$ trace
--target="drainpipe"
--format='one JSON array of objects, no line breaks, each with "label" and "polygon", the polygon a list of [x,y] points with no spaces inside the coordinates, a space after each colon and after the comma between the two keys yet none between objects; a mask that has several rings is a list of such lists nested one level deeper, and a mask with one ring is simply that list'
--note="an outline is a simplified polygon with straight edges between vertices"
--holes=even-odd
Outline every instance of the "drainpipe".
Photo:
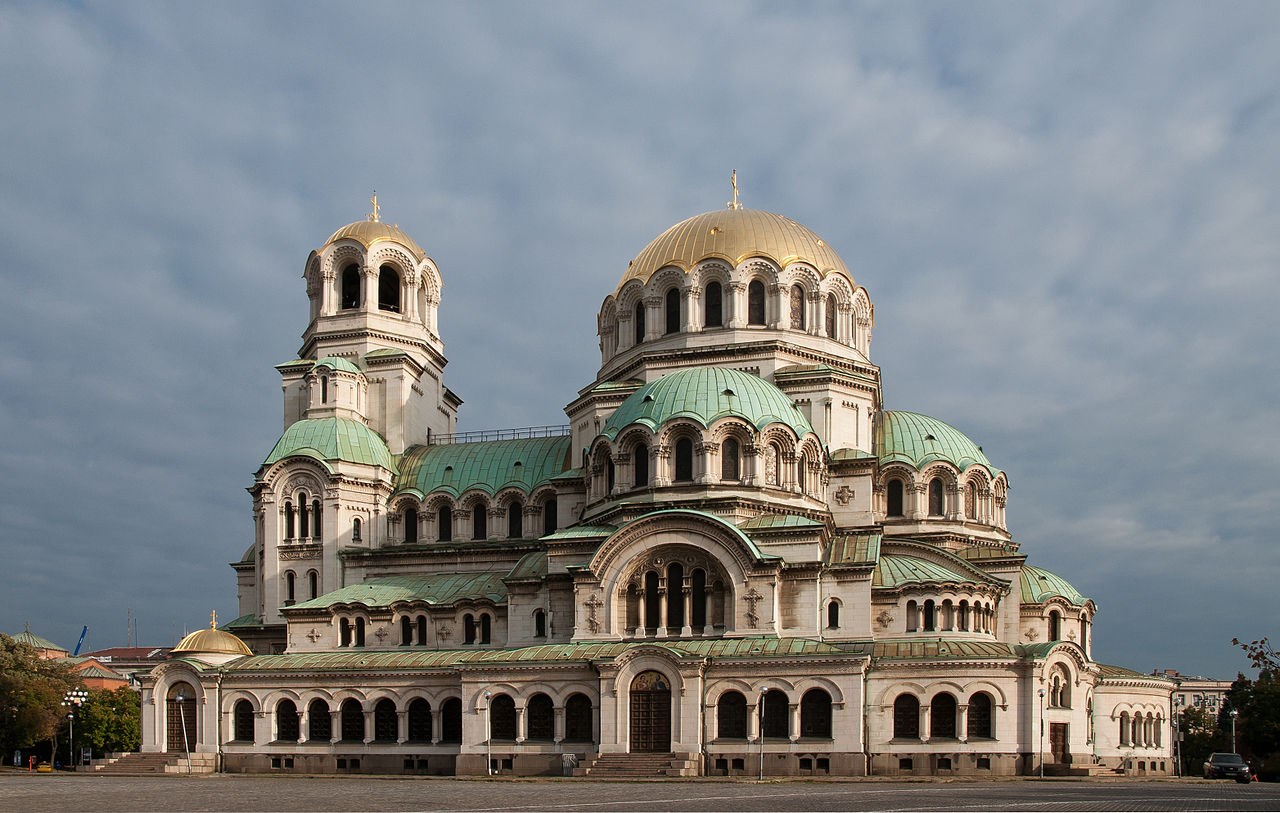
[{"label": "drainpipe", "polygon": [[222,773],[224,768],[223,763],[224,756],[223,751],[222,706],[222,684],[224,672],[220,667],[217,672],[216,687],[216,699],[217,705],[215,721],[216,725],[216,741],[217,745],[216,762],[215,768],[217,773]]},{"label": "drainpipe", "polygon": [[817,594],[815,603],[816,621],[819,641],[824,641],[823,597],[822,582],[822,571],[820,565],[817,576]]},{"label": "drainpipe", "polygon": [[708,776],[709,757],[707,746],[706,709],[707,685],[706,674],[712,661],[710,657],[703,660],[703,666],[700,677],[701,687],[701,697],[699,710],[700,726],[700,748],[702,759],[701,776]]},{"label": "drainpipe", "polygon": [[868,673],[870,665],[870,660],[863,668],[862,677],[863,711],[862,728],[863,748],[865,768],[865,775],[869,776],[873,775],[872,764],[872,757],[870,752],[868,715],[870,710],[868,692],[869,682]]}]

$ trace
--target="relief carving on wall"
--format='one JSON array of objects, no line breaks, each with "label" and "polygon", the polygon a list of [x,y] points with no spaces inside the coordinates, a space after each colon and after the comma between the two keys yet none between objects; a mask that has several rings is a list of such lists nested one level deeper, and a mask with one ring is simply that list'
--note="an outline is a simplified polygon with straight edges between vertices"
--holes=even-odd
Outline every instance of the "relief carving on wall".
[{"label": "relief carving on wall", "polygon": [[759,627],[759,615],[757,611],[757,604],[764,597],[753,587],[743,596],[748,605],[746,616],[749,629],[755,629]]},{"label": "relief carving on wall", "polygon": [[587,617],[586,621],[589,631],[593,633],[600,633],[601,625],[597,612],[604,604],[594,591],[584,603],[587,610]]},{"label": "relief carving on wall", "polygon": [[1039,639],[1039,631],[1034,627],[1028,627],[1025,633],[1025,636],[1028,640],[1033,642]]},{"label": "relief carving on wall", "polygon": [[882,610],[876,617],[876,624],[882,629],[887,629],[894,620],[894,616],[886,610]]}]

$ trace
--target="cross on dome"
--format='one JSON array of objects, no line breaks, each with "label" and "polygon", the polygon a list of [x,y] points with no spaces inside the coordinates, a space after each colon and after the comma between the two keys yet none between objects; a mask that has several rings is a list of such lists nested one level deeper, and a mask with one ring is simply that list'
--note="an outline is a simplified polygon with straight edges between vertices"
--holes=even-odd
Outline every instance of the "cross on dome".
[{"label": "cross on dome", "polygon": [[372,211],[368,217],[369,222],[380,222],[380,206],[378,202],[377,194],[375,189],[372,196],[369,200],[372,205]]}]

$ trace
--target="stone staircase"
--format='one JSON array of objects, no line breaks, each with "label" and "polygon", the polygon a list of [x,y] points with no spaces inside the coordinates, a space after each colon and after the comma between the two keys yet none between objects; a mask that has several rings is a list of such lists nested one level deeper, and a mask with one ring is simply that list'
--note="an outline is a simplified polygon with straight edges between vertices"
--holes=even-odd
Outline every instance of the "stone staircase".
[{"label": "stone staircase", "polygon": [[[183,754],[163,753],[128,753],[117,757],[97,762],[92,766],[93,772],[101,774],[188,774],[187,756]],[[216,767],[216,755],[193,752],[190,756],[190,772],[196,774],[213,773]]]},{"label": "stone staircase", "polygon": [[601,755],[574,770],[574,775],[605,779],[685,777],[699,776],[699,760],[697,754],[683,753],[612,753]]}]

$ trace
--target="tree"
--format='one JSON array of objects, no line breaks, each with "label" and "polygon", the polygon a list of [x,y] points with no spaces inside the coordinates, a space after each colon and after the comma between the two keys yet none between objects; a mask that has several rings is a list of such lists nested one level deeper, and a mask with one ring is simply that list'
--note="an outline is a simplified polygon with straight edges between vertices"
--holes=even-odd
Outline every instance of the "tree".
[{"label": "tree", "polygon": [[1214,717],[1201,706],[1191,706],[1181,710],[1180,729],[1183,735],[1181,751],[1184,766],[1188,775],[1198,774],[1201,765],[1212,752],[1226,749]]},{"label": "tree", "polygon": [[[1261,776],[1280,774],[1280,657],[1267,637],[1246,643],[1233,638],[1233,644],[1240,647],[1259,671],[1256,679],[1250,680],[1241,673],[1226,696],[1229,707],[1239,713],[1236,719],[1238,750],[1251,760],[1251,764]],[[1229,710],[1225,709],[1219,725],[1230,726]]]},{"label": "tree", "polygon": [[107,752],[135,751],[140,747],[141,715],[140,694],[127,687],[109,691],[92,691],[77,715],[76,742],[93,747],[94,755],[101,756]]},{"label": "tree", "polygon": [[1261,639],[1246,643],[1236,638],[1232,638],[1232,644],[1241,648],[1259,672],[1280,672],[1280,655],[1269,641],[1268,636]]},{"label": "tree", "polygon": [[7,754],[14,748],[27,748],[52,738],[65,722],[65,711],[61,705],[64,693],[77,685],[77,680],[66,665],[58,661],[41,659],[36,648],[0,633],[0,717],[4,724],[0,728],[0,753]]}]

